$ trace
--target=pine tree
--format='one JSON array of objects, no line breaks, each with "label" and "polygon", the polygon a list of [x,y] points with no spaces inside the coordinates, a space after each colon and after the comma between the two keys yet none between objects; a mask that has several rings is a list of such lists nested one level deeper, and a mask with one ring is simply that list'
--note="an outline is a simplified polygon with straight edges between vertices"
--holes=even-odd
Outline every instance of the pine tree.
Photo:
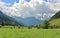
[{"label": "pine tree", "polygon": [[2,26],[4,26],[4,21],[2,21]]},{"label": "pine tree", "polygon": [[45,20],[44,23],[44,28],[47,29],[48,29],[49,25],[49,21]]}]

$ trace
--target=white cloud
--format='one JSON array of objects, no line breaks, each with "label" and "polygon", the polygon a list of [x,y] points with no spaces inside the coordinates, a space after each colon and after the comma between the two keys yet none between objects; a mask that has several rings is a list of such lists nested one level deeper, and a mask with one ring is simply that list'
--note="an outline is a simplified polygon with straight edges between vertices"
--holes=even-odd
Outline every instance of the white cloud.
[{"label": "white cloud", "polygon": [[53,15],[54,15],[55,12],[53,11],[59,11],[60,9],[60,4],[59,0],[55,1],[51,0],[51,1],[48,0],[48,2],[46,2],[42,0],[32,0],[29,2],[24,1],[26,0],[20,0],[20,2],[18,3],[14,2],[16,3],[12,6],[11,7],[7,7],[5,3],[1,2],[0,3],[0,9],[5,12],[5,14],[12,16],[18,16],[23,18],[30,17],[37,17],[35,18],[43,20],[49,18]]},{"label": "white cloud", "polygon": [[49,6],[51,10],[58,11],[60,10],[60,0],[48,0],[47,4],[48,6],[48,8]]}]

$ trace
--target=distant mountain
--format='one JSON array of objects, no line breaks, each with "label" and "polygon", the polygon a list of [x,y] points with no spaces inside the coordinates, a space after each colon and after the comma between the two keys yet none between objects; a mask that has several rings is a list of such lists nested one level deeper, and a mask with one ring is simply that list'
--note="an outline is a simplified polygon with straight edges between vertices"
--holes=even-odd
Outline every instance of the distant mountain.
[{"label": "distant mountain", "polygon": [[13,18],[6,15],[1,11],[0,12],[0,25],[3,21],[5,23],[3,24],[12,25],[22,25],[20,24]]},{"label": "distant mountain", "polygon": [[28,25],[28,26],[40,24],[42,23],[42,21],[35,18],[36,17],[30,17],[26,18],[16,17],[15,15],[15,19],[19,22],[21,21],[24,25]]},{"label": "distant mountain", "polygon": [[50,20],[52,20],[60,18],[60,11],[58,12],[53,16],[52,16]]}]

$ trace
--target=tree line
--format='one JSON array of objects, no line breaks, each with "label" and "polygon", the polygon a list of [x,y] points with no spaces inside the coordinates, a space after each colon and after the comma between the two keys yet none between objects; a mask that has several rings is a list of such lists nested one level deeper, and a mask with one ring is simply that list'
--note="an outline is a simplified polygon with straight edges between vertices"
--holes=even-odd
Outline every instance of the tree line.
[{"label": "tree line", "polygon": [[[27,26],[21,25],[23,26],[18,25],[20,26],[17,25],[10,25],[13,26],[14,26],[15,29],[15,26],[19,26],[17,27],[19,28],[23,27],[21,28],[27,27],[29,29],[35,28],[39,29],[43,28],[41,29],[50,29],[48,28],[52,29],[56,28],[60,28],[60,26],[55,26],[57,25],[51,26],[50,25],[49,21],[45,20],[42,24],[39,24],[35,26]],[[0,25],[0,28],[6,25],[11,26],[9,25],[10,24],[5,24],[3,20]]]}]

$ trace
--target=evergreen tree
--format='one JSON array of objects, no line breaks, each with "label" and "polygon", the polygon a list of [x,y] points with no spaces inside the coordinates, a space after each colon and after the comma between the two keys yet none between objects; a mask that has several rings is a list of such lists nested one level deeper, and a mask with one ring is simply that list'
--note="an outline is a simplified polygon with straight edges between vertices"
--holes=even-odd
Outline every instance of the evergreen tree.
[{"label": "evergreen tree", "polygon": [[2,21],[2,26],[4,26],[4,21]]},{"label": "evergreen tree", "polygon": [[49,21],[45,20],[44,23],[44,28],[47,29],[48,29],[49,25]]}]

